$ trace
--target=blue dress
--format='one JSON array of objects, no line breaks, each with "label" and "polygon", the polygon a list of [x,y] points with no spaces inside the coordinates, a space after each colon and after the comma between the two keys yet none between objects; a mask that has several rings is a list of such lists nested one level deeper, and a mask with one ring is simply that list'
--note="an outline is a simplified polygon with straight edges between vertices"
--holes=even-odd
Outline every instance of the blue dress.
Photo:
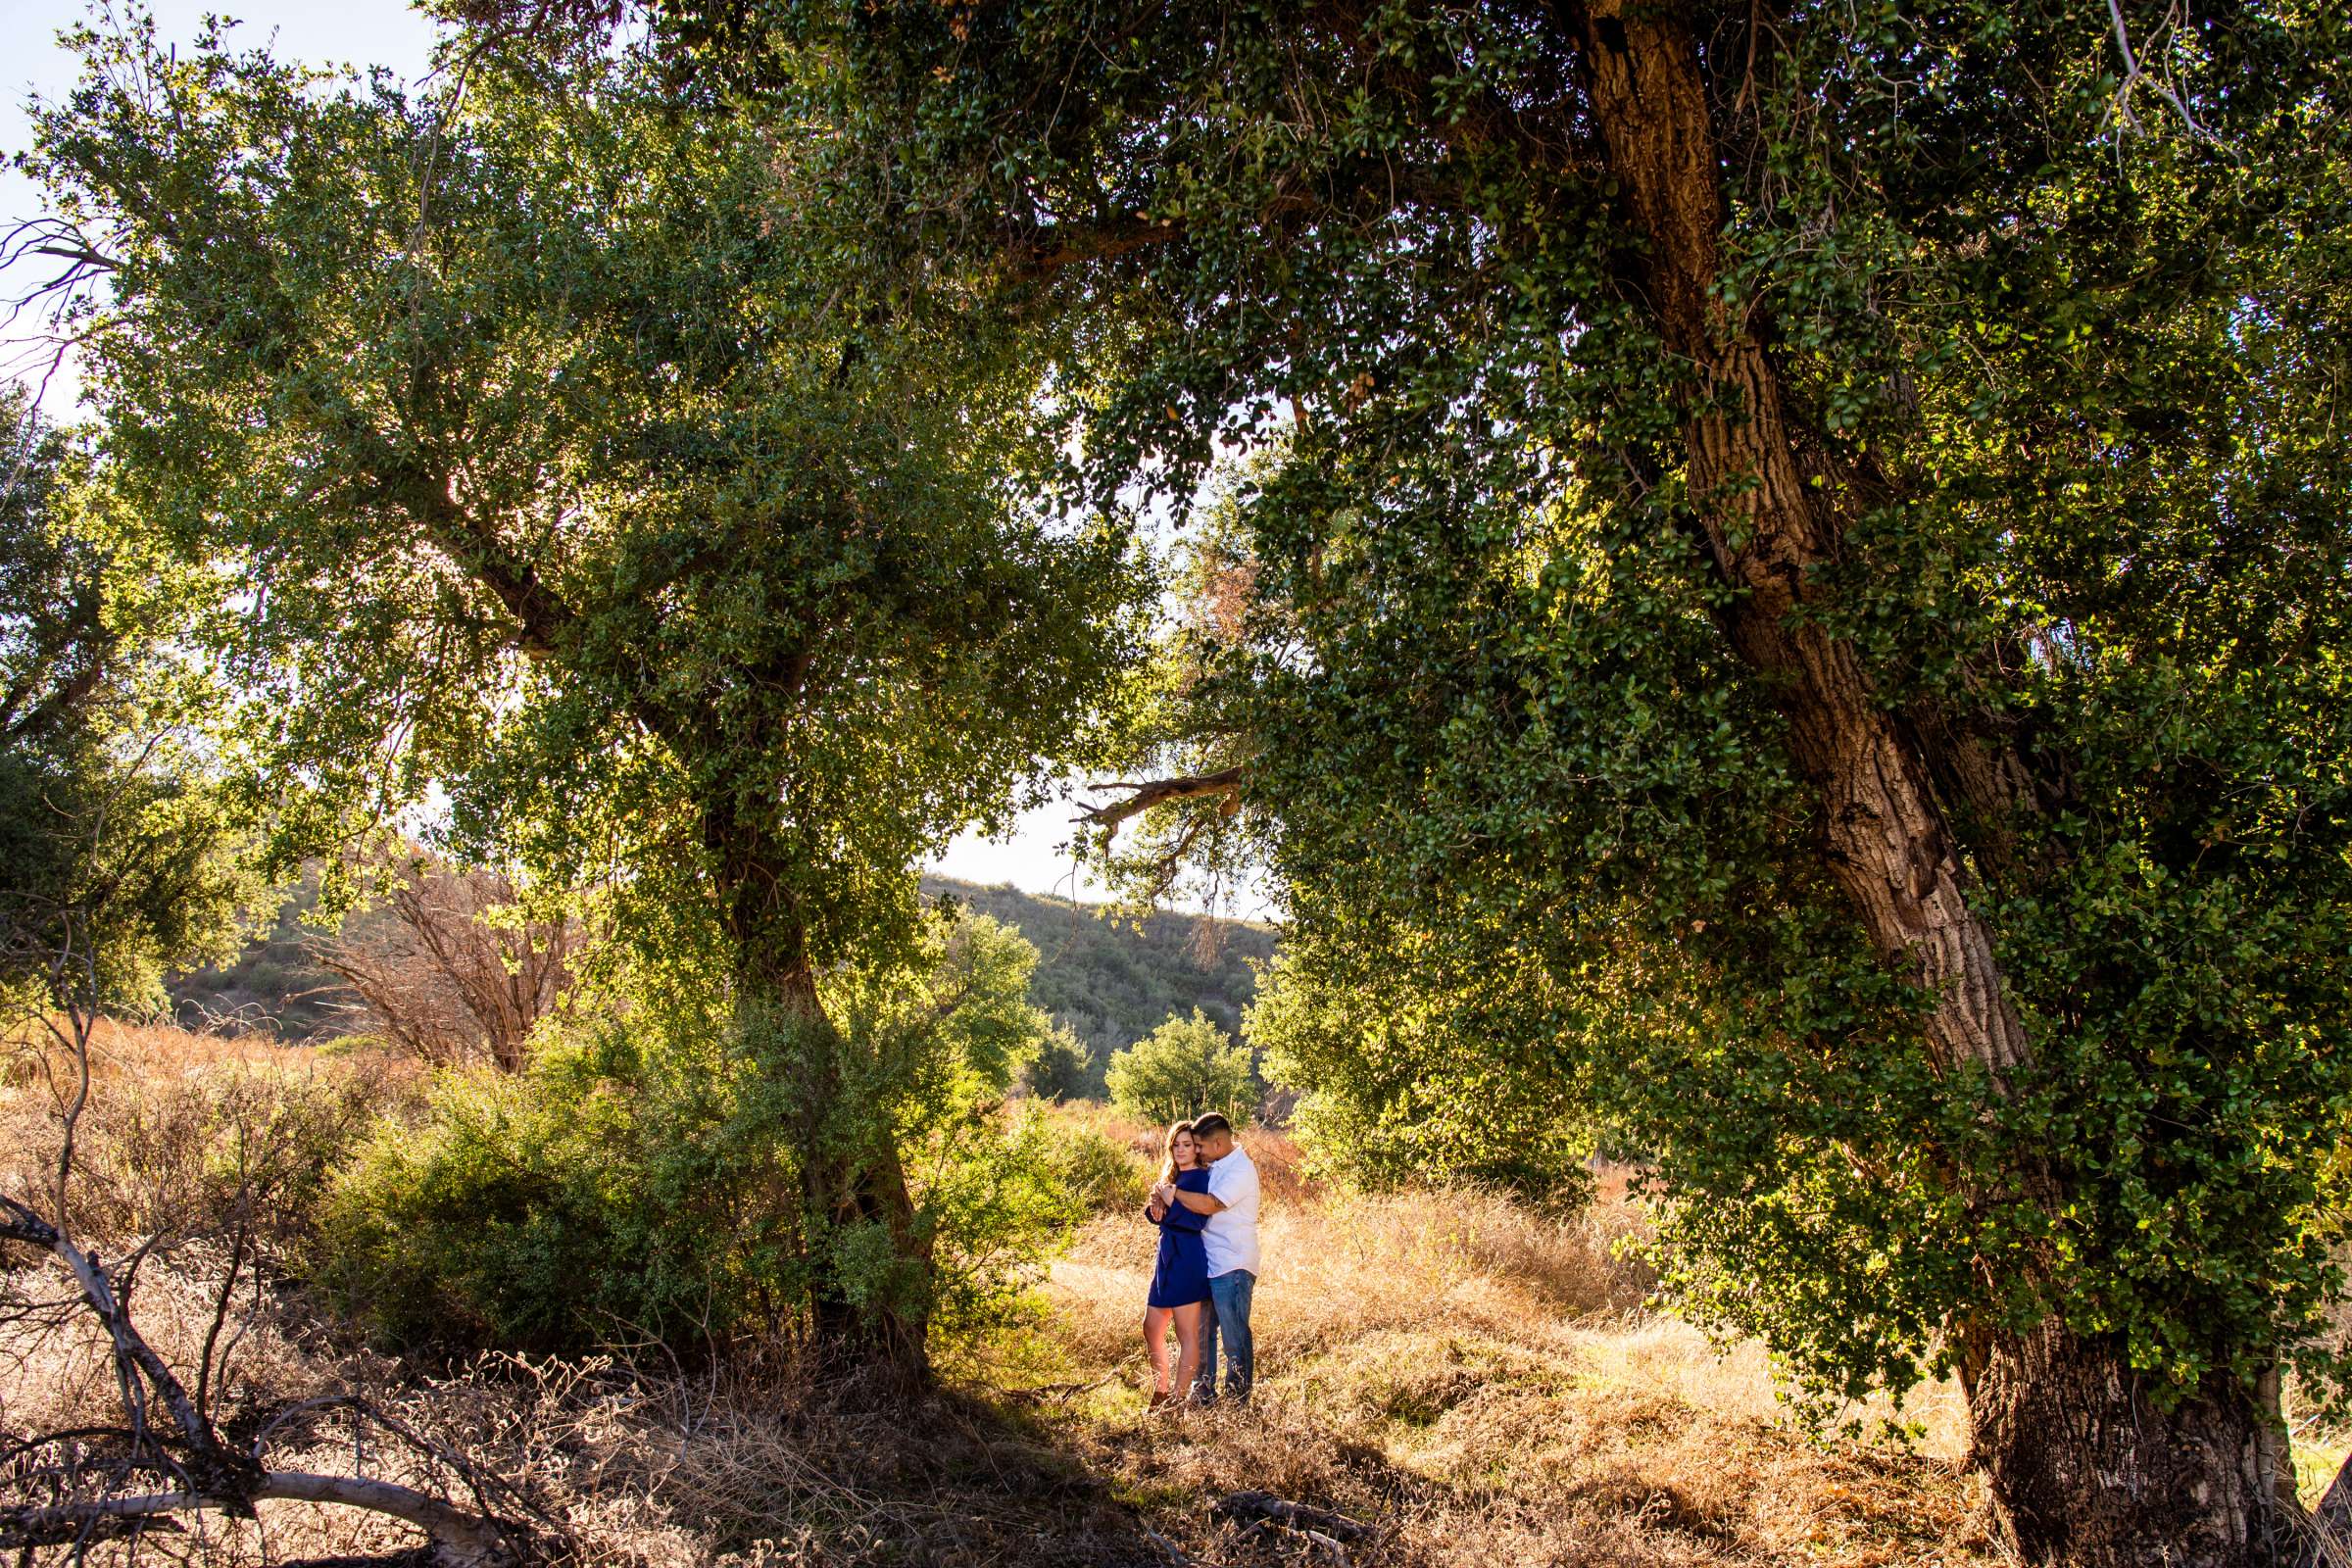
[{"label": "blue dress", "polygon": [[[1177,1202],[1158,1223],[1161,1233],[1157,1260],[1147,1302],[1152,1307],[1174,1307],[1209,1299],[1205,1249],[1201,1233],[1208,1218]],[[1206,1168],[1177,1172],[1175,1184],[1180,1191],[1206,1193],[1209,1183]]]}]

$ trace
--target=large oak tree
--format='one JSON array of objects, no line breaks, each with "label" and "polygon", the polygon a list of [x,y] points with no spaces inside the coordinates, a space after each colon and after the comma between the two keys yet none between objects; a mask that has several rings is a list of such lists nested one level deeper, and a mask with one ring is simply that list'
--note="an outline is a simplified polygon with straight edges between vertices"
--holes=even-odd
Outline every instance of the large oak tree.
[{"label": "large oak tree", "polygon": [[2278,1374],[2298,1360],[2323,1390],[2348,1096],[2347,469],[2335,413],[2345,389],[2347,37],[2340,7],[2307,4],[1630,4],[1615,0],[801,4],[659,5],[657,45],[684,74],[770,91],[778,60],[824,50],[854,81],[849,141],[896,158],[894,224],[909,257],[966,256],[1029,312],[1056,303],[1136,334],[1089,447],[1103,482],[1192,481],[1220,437],[1280,440],[1234,508],[1234,613],[1206,617],[1187,717],[1170,728],[1182,780],[1145,797],[1178,843],[1254,830],[1283,879],[1298,983],[1378,988],[1421,1033],[1406,1043],[1378,1018],[1322,1051],[1341,1092],[1381,1083],[1383,1054],[1446,1038],[1457,1086],[1498,1071],[1574,1084],[1646,1152],[1672,1210],[1692,1307],[1769,1335],[1831,1394],[1957,1367],[2002,1534],[2033,1563],[2251,1563],[2293,1516]]},{"label": "large oak tree", "polygon": [[762,126],[605,55],[518,68],[475,49],[429,95],[313,74],[211,37],[174,54],[146,26],[79,38],[88,70],[70,99],[41,111],[31,167],[53,193],[63,242],[107,271],[80,323],[117,503],[210,578],[209,641],[242,698],[228,740],[286,857],[328,849],[385,815],[439,799],[444,837],[462,854],[514,867],[536,885],[593,889],[652,971],[731,996],[739,1027],[779,1030],[801,1110],[793,1149],[815,1338],[917,1376],[923,1365],[928,1255],[872,1070],[819,1002],[823,976],[917,948],[916,863],[964,826],[997,824],[1088,742],[1108,676],[1133,650],[1128,612],[1143,587],[1121,531],[1055,505],[1065,465],[1030,355],[1009,336],[897,308],[837,217],[864,198],[850,174],[830,188],[799,166],[824,127]]}]

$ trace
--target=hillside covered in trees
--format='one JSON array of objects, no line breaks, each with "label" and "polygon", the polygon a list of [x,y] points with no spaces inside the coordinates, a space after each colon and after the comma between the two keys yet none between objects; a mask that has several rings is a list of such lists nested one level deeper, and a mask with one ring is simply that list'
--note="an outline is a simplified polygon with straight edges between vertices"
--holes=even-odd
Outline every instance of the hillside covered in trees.
[{"label": "hillside covered in trees", "polygon": [[1007,885],[988,887],[941,879],[926,880],[926,892],[952,896],[972,909],[1017,927],[1039,949],[1039,961],[1031,985],[1030,1000],[1087,1043],[1097,1079],[1108,1053],[1131,1044],[1168,1018],[1200,1007],[1229,1033],[1239,1033],[1242,1011],[1254,997],[1255,969],[1273,956],[1277,932],[1267,924],[1157,910],[1140,922],[1104,916],[1100,909],[1072,901],[1024,893]]}]

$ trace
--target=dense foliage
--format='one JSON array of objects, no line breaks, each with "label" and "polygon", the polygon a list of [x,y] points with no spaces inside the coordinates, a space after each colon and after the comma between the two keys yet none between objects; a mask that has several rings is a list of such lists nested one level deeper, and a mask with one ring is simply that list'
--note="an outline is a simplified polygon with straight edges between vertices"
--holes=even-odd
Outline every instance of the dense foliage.
[{"label": "dense foliage", "polygon": [[27,412],[25,397],[0,396],[0,424],[12,432],[13,447],[0,457],[0,998],[31,1007],[153,1011],[161,1003],[164,970],[212,956],[231,946],[250,882],[236,855],[240,846],[203,754],[198,725],[211,686],[172,644],[186,609],[111,517],[90,480],[87,453]]},{"label": "dense foliage", "polygon": [[1251,1048],[1232,1038],[1197,1007],[1189,1017],[1172,1016],[1132,1046],[1111,1054],[1106,1076],[1111,1103],[1124,1114],[1160,1127],[1212,1111],[1222,1111],[1236,1127],[1248,1125],[1259,1095]]},{"label": "dense foliage", "polygon": [[[1773,201],[1736,211],[1741,302],[1786,323],[1779,354],[1829,442],[1876,485],[1807,612],[1855,644],[1905,725],[1957,737],[1940,785],[2037,1057],[2006,1094],[1917,1050],[1915,1000],[1858,934],[1817,858],[1818,811],[1769,686],[1742,668],[1721,633],[1724,588],[1675,524],[1677,443],[1644,407],[1606,399],[1644,376],[1642,327],[1590,303],[1572,352],[1538,317],[1502,309],[1490,263],[1397,301],[1414,324],[1347,343],[1371,379],[1248,482],[1226,546],[1250,568],[1252,609],[1225,643],[1196,637],[1220,731],[1266,738],[1253,784],[1291,901],[1290,961],[1325,1002],[1319,1086],[1345,1097],[1405,1065],[1374,1102],[1398,1117],[1589,1104],[1653,1159],[1687,1301],[1718,1322],[1762,1333],[1832,1391],[1909,1382],[1957,1321],[2056,1311],[2082,1331],[2119,1336],[2133,1367],[2184,1393],[2215,1372],[2248,1381],[2285,1352],[2325,1372],[2344,1134],[2347,926],[2346,468],[2329,414],[2347,368],[2332,325],[2343,303],[2344,150],[2310,129],[2343,41],[2318,14],[2257,21],[2185,51],[2209,104],[2231,82],[2230,155],[2172,122],[2111,133],[2114,76],[2054,16],[2041,36],[2079,160],[2032,172],[1951,166],[1926,126],[1885,142],[1862,172],[1807,151],[1883,112],[1874,101],[1770,104],[1755,135]],[[1501,255],[1518,297],[1574,286],[1591,242],[1548,225]],[[1870,68],[1863,39],[1807,31],[1772,67],[1790,95],[1835,57]],[[1930,17],[1894,32],[1968,88],[1976,58]],[[2057,1159],[2062,1207],[1984,1200],[2046,1152]],[[1446,1068],[1424,1075],[1403,1037],[1429,1019]],[[1991,791],[1956,773],[2016,768]]]},{"label": "dense foliage", "polygon": [[1002,1096],[1047,1028],[1023,997],[1035,952],[1016,935],[979,916],[929,930],[918,965],[842,977],[844,1028],[875,1066],[870,1084],[906,1152],[924,1271],[886,1250],[849,1244],[832,1259],[813,1257],[800,1194],[804,1099],[795,1080],[793,1021],[630,1007],[545,1044],[520,1075],[475,1065],[437,1074],[421,1120],[394,1115],[335,1177],[311,1266],[322,1287],[387,1343],[573,1351],[651,1336],[685,1355],[705,1355],[742,1341],[792,1342],[807,1332],[802,1306],[820,1268],[878,1300],[922,1295],[912,1306],[942,1334],[970,1335],[999,1327],[1080,1204],[1039,1123],[1005,1117]]},{"label": "dense foliage", "polygon": [[[851,296],[854,258],[769,186],[773,153],[750,127],[670,100],[616,67],[527,82],[479,68],[461,105],[412,101],[386,81],[342,86],[215,40],[172,61],[147,35],[85,38],[92,75],[70,102],[44,114],[32,167],[116,268],[95,334],[90,385],[109,425],[111,483],[230,590],[258,592],[255,612],[214,629],[242,683],[245,753],[259,776],[302,781],[276,821],[282,840],[304,849],[440,780],[453,794],[453,838],[582,879],[626,863],[644,926],[711,907],[706,814],[759,776],[791,779],[795,809],[776,820],[813,958],[829,962],[872,930],[915,917],[910,859],[967,821],[997,822],[1039,764],[1031,742],[1072,745],[1097,673],[1119,654],[1119,607],[1136,586],[1115,534],[1053,516],[1059,455],[1028,417],[1038,370]],[[864,788],[887,746],[891,788]]]},{"label": "dense foliage", "polygon": [[1549,1039],[1517,1032],[1525,1017],[1510,985],[1546,986],[1546,977],[1527,966],[1480,982],[1476,1000],[1450,995],[1438,1006],[1394,985],[1384,963],[1361,969],[1328,947],[1305,963],[1278,962],[1249,1017],[1247,1039],[1264,1054],[1262,1070],[1270,1084],[1299,1090],[1291,1122],[1314,1168],[1369,1189],[1458,1184],[1499,1188],[1546,1205],[1574,1205],[1591,1191],[1588,1157],[1594,1150],[1600,1123],[1576,1081],[1548,1070]]}]

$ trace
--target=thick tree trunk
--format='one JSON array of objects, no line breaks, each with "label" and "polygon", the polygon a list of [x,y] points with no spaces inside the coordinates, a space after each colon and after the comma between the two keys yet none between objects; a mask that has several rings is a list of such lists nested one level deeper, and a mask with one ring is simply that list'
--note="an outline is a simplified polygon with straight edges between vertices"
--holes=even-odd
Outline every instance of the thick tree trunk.
[{"label": "thick tree trunk", "polygon": [[1729,215],[1694,42],[1685,20],[1666,7],[1600,0],[1583,15],[1593,117],[1637,229],[1649,246],[1644,276],[1667,347],[1697,371],[1687,431],[1690,490],[1718,571],[1742,594],[1726,612],[1726,630],[1740,659],[1765,676],[1788,721],[1791,752],[1821,795],[1829,865],[1880,953],[1936,999],[1927,1036],[1940,1065],[1973,1062],[2001,1076],[2024,1064],[2031,1053],[2013,1004],[2001,987],[1990,933],[1967,902],[1959,848],[1935,799],[1923,760],[1895,717],[1884,708],[1853,645],[1790,614],[1814,593],[1810,575],[1839,559],[1851,482],[1788,417],[1781,374],[1753,331],[1727,318],[1715,292],[1721,277],[1720,235]]},{"label": "thick tree trunk", "polygon": [[[803,1102],[797,1133],[805,1235],[811,1241],[808,1326],[819,1359],[876,1377],[887,1386],[911,1393],[929,1381],[925,1307],[931,1260],[917,1238],[914,1208],[899,1152],[878,1108],[847,1105],[841,1040],[819,998],[805,923],[791,902],[780,852],[759,828],[723,807],[705,813],[706,842],[718,867],[724,928],[735,950],[739,1004],[781,1013],[800,1027],[797,1085]],[[830,1240],[843,1229],[871,1225],[888,1234],[896,1260],[910,1273],[906,1290],[876,1298],[855,1290],[834,1268]]]},{"label": "thick tree trunk", "polygon": [[[1575,11],[1593,121],[1636,234],[1646,244],[1642,282],[1667,347],[1695,372],[1686,431],[1690,497],[1714,565],[1740,593],[1723,617],[1729,642],[1769,687],[1788,722],[1790,752],[1819,796],[1825,861],[1881,956],[1933,997],[1925,1044],[1938,1069],[1979,1068],[2000,1089],[2031,1059],[2032,1047],[1998,966],[1992,931],[1970,903],[1962,849],[1937,798],[1918,734],[1885,707],[1854,646],[1794,614],[1816,591],[1815,574],[1839,559],[1857,483],[1790,415],[1784,379],[1750,318],[1732,318],[1719,298],[1721,234],[1729,213],[1694,36],[1678,7],[1640,0],[1593,0]],[[1974,1335],[1968,1384],[1977,1457],[1989,1477],[1997,1523],[2025,1562],[2084,1568],[2250,1564],[2267,1560],[2286,1462],[2281,1432],[2257,1401],[2228,1387],[2168,1411],[2147,1401],[2116,1346],[2073,1337],[2053,1320],[2023,1336]],[[2061,1202],[2057,1180],[2036,1161],[2021,1159],[2004,1193],[1974,1195],[1984,1201]]]},{"label": "thick tree trunk", "polygon": [[2275,1406],[2224,1380],[2173,1409],[2155,1408],[2116,1346],[2073,1337],[2052,1320],[2025,1336],[1997,1338],[1973,1384],[1969,1402],[1974,1449],[1988,1478],[1995,1518],[2005,1539],[2024,1561],[2101,1568],[2161,1564],[2174,1568],[2233,1568],[2288,1561],[2297,1535],[2286,1436]]},{"label": "thick tree trunk", "polygon": [[[860,1371],[901,1392],[914,1392],[928,1382],[927,1324],[918,1294],[928,1288],[929,1257],[915,1238],[914,1209],[899,1153],[885,1132],[858,1145],[835,1137],[828,1107],[810,1105],[818,1115],[805,1135],[801,1153],[805,1211],[812,1228],[835,1233],[845,1229],[878,1226],[891,1238],[894,1260],[918,1275],[910,1282],[915,1298],[861,1302],[850,1285],[818,1255],[810,1307],[811,1338],[820,1358]],[[841,1094],[836,1075],[829,1093]]]}]

